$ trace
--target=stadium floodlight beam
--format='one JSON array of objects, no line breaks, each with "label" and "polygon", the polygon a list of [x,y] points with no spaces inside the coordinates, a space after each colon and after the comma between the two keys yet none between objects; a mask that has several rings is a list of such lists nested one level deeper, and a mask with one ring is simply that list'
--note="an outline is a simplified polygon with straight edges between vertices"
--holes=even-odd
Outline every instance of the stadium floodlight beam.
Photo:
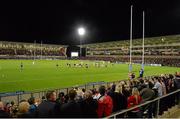
[{"label": "stadium floodlight beam", "polygon": [[84,27],[80,27],[76,30],[78,31],[78,35],[80,36],[80,58],[82,55],[82,39],[83,41],[82,37],[86,34],[86,31]]}]

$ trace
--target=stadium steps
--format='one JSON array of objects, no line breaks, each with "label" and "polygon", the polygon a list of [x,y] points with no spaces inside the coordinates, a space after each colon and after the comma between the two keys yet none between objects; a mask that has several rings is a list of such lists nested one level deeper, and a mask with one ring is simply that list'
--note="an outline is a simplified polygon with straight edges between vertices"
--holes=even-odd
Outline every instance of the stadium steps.
[{"label": "stadium steps", "polygon": [[173,106],[175,107],[170,108],[166,111],[162,112],[164,113],[157,118],[179,118],[180,116],[180,108],[178,108],[178,105]]}]

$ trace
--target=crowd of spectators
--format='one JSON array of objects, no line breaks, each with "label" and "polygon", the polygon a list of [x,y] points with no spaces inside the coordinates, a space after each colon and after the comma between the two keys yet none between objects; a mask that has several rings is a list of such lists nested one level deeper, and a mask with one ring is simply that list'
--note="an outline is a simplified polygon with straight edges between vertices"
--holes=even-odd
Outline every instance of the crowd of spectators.
[{"label": "crowd of spectators", "polygon": [[[178,57],[174,58],[170,57],[148,57],[146,58],[145,56],[144,62],[145,60],[145,64],[161,64],[163,66],[169,66],[180,67],[180,63],[179,61],[180,59]],[[104,61],[119,62],[125,62],[129,61],[129,57],[125,57],[125,56],[120,57],[104,56],[100,57],[94,56],[86,56],[88,57],[84,57],[81,59],[88,60],[100,60]],[[132,62],[135,63],[141,63],[142,61],[142,57],[132,57]]]},{"label": "crowd of spectators", "polygon": [[[3,102],[0,102],[0,117],[18,117],[22,118],[29,117],[57,117],[70,118],[74,117],[79,118],[100,118],[108,116],[115,112],[123,110],[156,98],[167,94],[176,90],[176,89],[180,89],[180,72],[176,72],[175,76],[170,74],[168,75],[154,76],[150,78],[141,78],[128,80],[110,84],[107,86],[100,86],[98,90],[94,89],[88,90],[77,88],[72,89],[65,95],[62,91],[57,96],[55,91],[48,91],[45,97],[43,96],[41,100],[36,100],[33,96],[27,100],[22,100],[17,106],[14,102],[3,104]],[[118,117],[134,117],[139,118],[143,116],[143,115],[147,110],[147,115],[150,119],[156,115],[156,103],[154,103],[140,108],[136,108],[128,113],[119,115]],[[176,99],[178,95],[172,95],[169,97],[163,98],[160,102],[160,107],[159,114],[162,114],[166,110],[171,107],[175,105],[179,99]]]},{"label": "crowd of spectators", "polygon": [[44,56],[65,56],[66,52],[65,54],[65,50],[64,48],[56,49],[49,49],[51,48],[47,49],[42,49],[42,51],[39,49],[34,49],[36,50],[30,49],[23,49],[25,48],[17,49],[13,49],[9,48],[3,49],[5,48],[0,48],[0,55],[6,55],[10,56],[19,55],[31,56],[36,55],[40,55],[42,54]]}]

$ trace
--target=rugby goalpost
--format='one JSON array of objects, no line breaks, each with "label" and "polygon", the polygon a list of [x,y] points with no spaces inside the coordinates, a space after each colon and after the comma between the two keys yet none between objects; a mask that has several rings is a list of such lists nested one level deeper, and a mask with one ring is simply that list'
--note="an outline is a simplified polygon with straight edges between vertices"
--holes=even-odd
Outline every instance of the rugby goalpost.
[{"label": "rugby goalpost", "polygon": [[[129,61],[129,73],[132,73],[133,68],[132,63],[132,42],[133,28],[133,22],[132,24],[133,20],[133,5],[131,5],[130,21],[130,45],[129,50],[130,48],[129,54],[130,52]],[[144,40],[145,36],[145,13],[143,10],[143,25],[142,40],[142,58],[141,69],[144,70],[144,42],[145,38]]]}]

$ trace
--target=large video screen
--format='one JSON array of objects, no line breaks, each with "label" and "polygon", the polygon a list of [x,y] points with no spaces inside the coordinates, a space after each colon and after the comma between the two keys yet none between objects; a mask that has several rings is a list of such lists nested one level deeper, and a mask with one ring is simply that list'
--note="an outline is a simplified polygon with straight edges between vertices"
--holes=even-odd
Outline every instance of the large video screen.
[{"label": "large video screen", "polygon": [[77,52],[71,52],[71,57],[78,57],[79,55],[79,53]]}]

